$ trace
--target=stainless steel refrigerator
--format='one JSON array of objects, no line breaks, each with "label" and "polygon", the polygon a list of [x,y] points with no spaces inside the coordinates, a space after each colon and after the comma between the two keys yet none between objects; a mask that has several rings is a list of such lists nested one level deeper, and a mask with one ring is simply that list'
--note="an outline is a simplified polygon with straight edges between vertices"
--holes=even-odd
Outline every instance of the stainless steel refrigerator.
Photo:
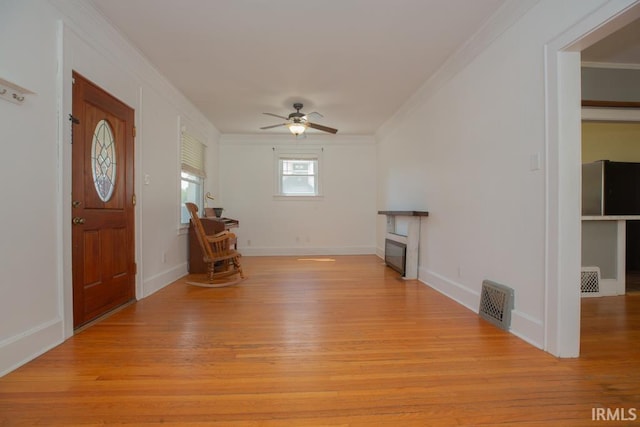
[{"label": "stainless steel refrigerator", "polygon": [[582,215],[640,215],[640,163],[626,162],[617,162],[606,160],[602,160],[591,163],[582,164]]}]

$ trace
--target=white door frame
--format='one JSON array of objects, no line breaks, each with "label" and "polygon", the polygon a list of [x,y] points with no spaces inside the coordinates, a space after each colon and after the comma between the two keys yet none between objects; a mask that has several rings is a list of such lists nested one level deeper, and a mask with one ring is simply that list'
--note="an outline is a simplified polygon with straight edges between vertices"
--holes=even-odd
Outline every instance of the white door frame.
[{"label": "white door frame", "polygon": [[580,201],[581,193],[581,120],[580,51],[619,29],[640,16],[640,0],[610,0],[545,46],[546,120],[546,179],[545,306],[545,329],[544,350],[559,357],[578,357],[580,348],[580,309],[581,223]]}]

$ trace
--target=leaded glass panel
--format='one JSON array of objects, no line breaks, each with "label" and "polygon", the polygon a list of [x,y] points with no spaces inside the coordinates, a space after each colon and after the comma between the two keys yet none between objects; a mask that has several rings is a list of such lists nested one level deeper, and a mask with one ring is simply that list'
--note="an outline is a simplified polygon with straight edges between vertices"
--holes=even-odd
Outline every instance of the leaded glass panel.
[{"label": "leaded glass panel", "polygon": [[116,172],[116,160],[115,141],[111,127],[105,119],[99,121],[95,128],[91,151],[91,162],[94,185],[99,196],[103,202],[107,202],[111,197],[115,188]]}]

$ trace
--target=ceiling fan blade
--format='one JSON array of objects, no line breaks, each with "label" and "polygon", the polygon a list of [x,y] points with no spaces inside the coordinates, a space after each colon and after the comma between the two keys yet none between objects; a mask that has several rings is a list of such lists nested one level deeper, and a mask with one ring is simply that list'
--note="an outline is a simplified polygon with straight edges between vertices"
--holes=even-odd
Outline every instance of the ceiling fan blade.
[{"label": "ceiling fan blade", "polygon": [[262,129],[269,129],[282,126],[286,126],[288,124],[286,123],[282,123],[284,124],[279,124],[263,127],[259,128]]},{"label": "ceiling fan blade", "polygon": [[311,118],[321,118],[325,117],[321,114],[317,112],[312,112],[305,115],[308,121]]},{"label": "ceiling fan blade", "polygon": [[287,117],[286,117],[279,115],[271,113],[263,113],[263,114],[279,118],[286,120],[290,119]]},{"label": "ceiling fan blade", "polygon": [[307,122],[306,125],[311,128],[334,134],[335,134],[339,131],[337,129],[317,124],[309,122]]}]

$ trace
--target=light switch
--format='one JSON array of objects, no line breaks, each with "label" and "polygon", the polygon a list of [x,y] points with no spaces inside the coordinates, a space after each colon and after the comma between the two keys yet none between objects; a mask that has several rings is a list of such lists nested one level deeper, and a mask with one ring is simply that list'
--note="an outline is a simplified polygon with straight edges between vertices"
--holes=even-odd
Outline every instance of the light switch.
[{"label": "light switch", "polygon": [[149,174],[145,174],[144,177],[144,183],[145,185],[149,185],[151,180],[150,181],[150,176]]},{"label": "light switch", "polygon": [[530,171],[536,171],[541,169],[541,157],[540,153],[535,153],[530,156]]}]

